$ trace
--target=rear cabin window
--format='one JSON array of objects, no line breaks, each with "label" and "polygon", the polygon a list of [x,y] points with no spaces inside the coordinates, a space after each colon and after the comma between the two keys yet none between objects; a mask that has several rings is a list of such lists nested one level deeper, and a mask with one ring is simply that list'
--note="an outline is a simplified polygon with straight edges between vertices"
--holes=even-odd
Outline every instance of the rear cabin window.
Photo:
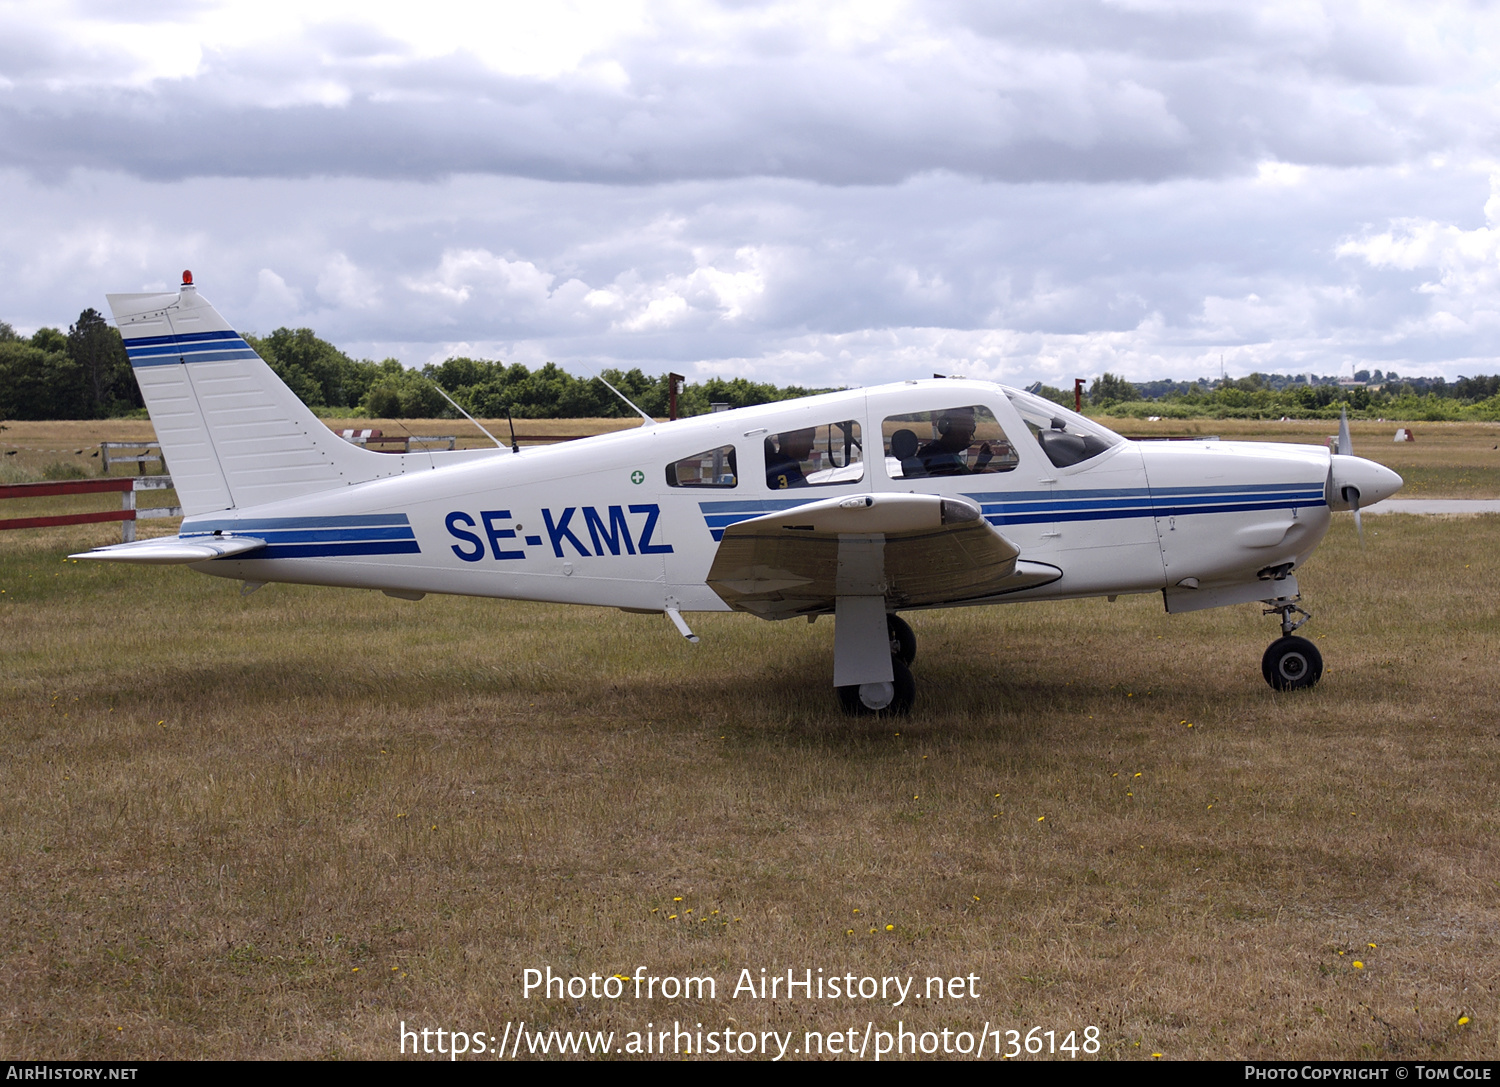
[{"label": "rear cabin window", "polygon": [[864,462],[859,422],[849,420],[800,429],[784,431],[764,438],[764,449],[767,486],[774,490],[858,482],[863,479]]},{"label": "rear cabin window", "polygon": [[893,479],[1001,473],[1015,469],[1019,462],[1018,454],[991,411],[981,404],[886,417],[882,429],[888,475]]},{"label": "rear cabin window", "polygon": [[672,487],[715,488],[730,489],[737,485],[737,465],[735,449],[731,444],[698,453],[668,464],[666,468],[666,483]]}]

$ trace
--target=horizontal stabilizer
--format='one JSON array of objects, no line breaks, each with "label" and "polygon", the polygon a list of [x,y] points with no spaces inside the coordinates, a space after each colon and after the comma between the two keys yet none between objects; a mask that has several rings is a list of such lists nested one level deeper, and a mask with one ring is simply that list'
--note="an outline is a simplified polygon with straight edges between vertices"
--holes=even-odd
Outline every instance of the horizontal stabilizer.
[{"label": "horizontal stabilizer", "polygon": [[75,559],[86,559],[152,565],[186,564],[239,555],[265,547],[266,540],[245,536],[223,536],[165,537],[97,548],[70,556]]}]

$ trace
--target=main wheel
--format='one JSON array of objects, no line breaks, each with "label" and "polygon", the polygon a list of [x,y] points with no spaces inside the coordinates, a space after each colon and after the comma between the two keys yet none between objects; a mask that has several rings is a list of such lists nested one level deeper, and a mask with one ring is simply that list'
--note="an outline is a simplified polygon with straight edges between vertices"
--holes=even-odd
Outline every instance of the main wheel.
[{"label": "main wheel", "polygon": [[915,693],[915,683],[910,671],[898,657],[892,656],[893,681],[886,683],[874,683],[837,687],[837,693],[844,712],[852,716],[895,716],[909,713],[914,703]]},{"label": "main wheel", "polygon": [[1262,664],[1264,678],[1272,688],[1283,691],[1311,688],[1319,681],[1323,670],[1321,654],[1313,643],[1306,639],[1294,636],[1285,636],[1272,643],[1264,654]]},{"label": "main wheel", "polygon": [[908,666],[914,662],[917,650],[916,639],[911,627],[895,613],[887,614],[887,623],[892,655]]}]

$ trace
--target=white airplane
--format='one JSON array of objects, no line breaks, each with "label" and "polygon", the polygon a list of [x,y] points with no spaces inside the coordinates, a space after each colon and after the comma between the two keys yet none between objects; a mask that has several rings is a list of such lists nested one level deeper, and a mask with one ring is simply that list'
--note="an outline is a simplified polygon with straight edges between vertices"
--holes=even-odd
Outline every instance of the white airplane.
[{"label": "white airplane", "polygon": [[1349,455],[1346,427],[1338,455],[1320,447],[1218,441],[1135,442],[1037,396],[988,382],[955,379],[911,381],[711,414],[547,447],[381,454],[345,442],[314,415],[197,292],[187,272],[180,292],[108,296],[186,516],[176,536],[98,548],[75,558],[178,565],[247,583],[285,582],[376,589],[407,600],[442,593],[600,606],[664,614],[694,643],[684,612],[739,610],[768,619],[835,617],[833,683],[847,713],[901,713],[913,706],[915,639],[900,610],[1160,592],[1170,614],[1260,601],[1282,629],[1263,657],[1263,677],[1277,690],[1311,687],[1322,675],[1321,655],[1294,631],[1307,621],[1294,574],[1324,537],[1334,510],[1359,509],[1396,493],[1403,480],[1381,465]]}]

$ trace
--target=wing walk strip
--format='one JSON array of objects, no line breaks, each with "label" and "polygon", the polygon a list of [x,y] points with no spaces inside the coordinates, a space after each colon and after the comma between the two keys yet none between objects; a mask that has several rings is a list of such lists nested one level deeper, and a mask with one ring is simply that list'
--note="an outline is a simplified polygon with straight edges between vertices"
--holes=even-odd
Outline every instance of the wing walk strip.
[{"label": "wing walk strip", "polygon": [[405,513],[341,516],[193,520],[184,524],[178,536],[185,540],[212,536],[217,532],[227,535],[252,535],[266,540],[266,547],[247,557],[256,559],[299,558],[422,553]]},{"label": "wing walk strip", "polygon": [[[993,525],[1105,520],[1313,507],[1326,504],[1322,484],[1265,485],[1251,484],[1219,487],[1134,488],[1072,491],[1040,496],[1036,491],[967,493],[963,496],[978,503],[985,518]],[[725,528],[739,521],[804,504],[809,499],[702,502],[698,503],[714,541],[721,541]]]},{"label": "wing walk strip", "polygon": [[126,339],[125,344],[131,365],[135,368],[193,362],[238,360],[258,357],[240,335],[232,331],[211,332],[145,337]]}]

